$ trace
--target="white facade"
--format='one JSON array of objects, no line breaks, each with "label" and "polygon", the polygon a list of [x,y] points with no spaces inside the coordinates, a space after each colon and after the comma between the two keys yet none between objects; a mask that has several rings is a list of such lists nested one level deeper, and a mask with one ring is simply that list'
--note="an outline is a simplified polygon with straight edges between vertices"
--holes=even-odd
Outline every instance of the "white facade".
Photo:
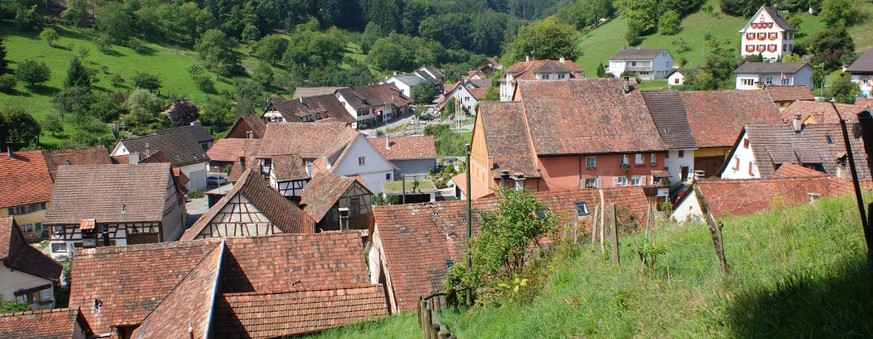
[{"label": "white facade", "polygon": [[743,29],[738,32],[741,34],[741,44],[740,49],[742,57],[753,55],[761,55],[764,61],[774,62],[786,55],[791,54],[794,50],[794,46],[795,32],[779,26],[769,12],[776,12],[775,8],[766,10],[763,5],[746,25]]},{"label": "white facade", "polygon": [[364,127],[383,121],[390,121],[395,114],[393,106],[389,105],[385,105],[367,108],[365,109],[357,110],[352,106],[348,102],[342,95],[339,91],[335,95],[342,105],[346,108],[347,112],[358,121],[352,125],[352,128]]},{"label": "white facade", "polygon": [[863,95],[869,97],[873,88],[873,75],[869,74],[852,74],[851,77],[852,82],[858,84],[861,91]]},{"label": "white facade", "polygon": [[680,222],[684,222],[697,220],[701,220],[703,216],[702,210],[696,194],[692,191],[690,191],[687,196],[680,201],[674,208],[670,218]]},{"label": "white facade", "polygon": [[28,302],[26,295],[15,296],[16,291],[26,290],[48,285],[45,289],[31,292],[40,300],[32,300],[35,302],[29,304],[32,310],[46,309],[50,309],[54,307],[54,293],[52,281],[19,271],[4,268],[0,273],[0,292],[5,300],[17,300]]},{"label": "white facade", "polygon": [[756,90],[766,86],[806,86],[812,89],[812,75],[813,71],[811,67],[806,65],[796,72],[792,74],[786,73],[737,73],[735,77],[736,85],[735,89],[742,90]]},{"label": "white facade", "polygon": [[[189,179],[189,181],[186,185],[187,189],[192,190],[205,191],[207,188],[207,184],[206,179],[208,171],[208,161],[199,163],[187,165],[180,168],[181,172],[185,174]],[[113,150],[110,156],[126,156],[131,155],[129,151],[120,141]]]},{"label": "white facade", "polygon": [[332,173],[350,177],[358,176],[364,184],[372,193],[377,194],[382,192],[382,182],[392,180],[395,167],[386,159],[382,155],[374,146],[367,141],[363,134],[358,134],[345,150],[341,151],[344,155],[336,161],[332,167]]},{"label": "white facade", "polygon": [[480,102],[470,93],[469,89],[464,86],[457,86],[454,90],[449,96],[456,99],[457,108],[463,109],[467,112],[472,115],[476,115],[476,110]]},{"label": "white facade", "polygon": [[407,97],[411,97],[411,90],[412,86],[401,81],[397,78],[392,76],[387,79],[384,83],[393,84]]},{"label": "white facade", "polygon": [[669,150],[665,156],[665,170],[671,173],[670,182],[673,183],[683,182],[683,177],[685,182],[689,182],[693,179],[694,173],[694,149],[685,149],[683,150]]},{"label": "white facade", "polygon": [[612,74],[616,77],[620,77],[625,71],[635,73],[641,79],[647,80],[658,79],[664,79],[668,77],[673,70],[673,60],[671,55],[665,50],[652,59],[642,60],[609,60],[609,65],[606,71]]},{"label": "white facade", "polygon": [[734,150],[731,158],[727,160],[727,164],[721,176],[722,179],[744,179],[761,178],[760,173],[757,167],[756,160],[753,153],[746,133],[744,133],[740,143],[734,146]]},{"label": "white facade", "polygon": [[676,71],[669,75],[667,79],[668,83],[668,86],[672,87],[673,86],[682,86],[684,83],[685,76],[682,72]]}]

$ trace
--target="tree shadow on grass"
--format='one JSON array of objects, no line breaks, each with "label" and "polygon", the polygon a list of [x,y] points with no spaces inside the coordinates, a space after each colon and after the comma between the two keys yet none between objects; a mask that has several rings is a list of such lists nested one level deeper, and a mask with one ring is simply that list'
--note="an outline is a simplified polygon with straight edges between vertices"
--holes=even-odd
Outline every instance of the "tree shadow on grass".
[{"label": "tree shadow on grass", "polygon": [[54,26],[53,28],[58,32],[61,37],[83,40],[91,40],[91,37],[79,31],[75,30],[68,29],[61,26]]},{"label": "tree shadow on grass", "polygon": [[28,89],[33,93],[38,95],[49,96],[53,96],[59,92],[60,92],[60,89],[55,88],[43,85],[35,85],[31,86],[28,86]]},{"label": "tree shadow on grass", "polygon": [[734,331],[733,336],[742,338],[763,337],[808,337],[812,338],[827,337],[873,337],[873,270],[862,257],[856,259],[840,263],[826,276],[821,277],[808,274],[798,274],[780,283],[775,287],[763,287],[739,292],[727,310]]}]

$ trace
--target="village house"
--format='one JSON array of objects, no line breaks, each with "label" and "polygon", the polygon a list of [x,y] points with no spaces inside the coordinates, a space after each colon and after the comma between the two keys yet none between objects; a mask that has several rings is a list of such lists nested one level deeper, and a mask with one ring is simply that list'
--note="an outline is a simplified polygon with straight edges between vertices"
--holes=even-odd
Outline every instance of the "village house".
[{"label": "village house", "polygon": [[60,168],[51,196],[51,201],[45,213],[44,225],[52,229],[50,243],[52,258],[71,257],[74,249],[108,246],[121,246],[143,243],[174,241],[182,235],[186,216],[185,201],[168,163],[144,163],[135,165],[129,164],[64,166]]},{"label": "village house", "polygon": [[[371,223],[370,242],[368,257],[371,283],[384,284],[386,291],[391,312],[416,310],[420,297],[443,291],[442,282],[450,267],[462,261],[467,242],[466,231],[467,226],[465,202],[456,200],[414,204],[376,206]],[[607,189],[577,189],[570,191],[536,193],[537,199],[542,202],[574,229],[590,229],[592,213],[598,206],[602,208],[614,204],[619,210],[626,211],[638,218],[644,218],[649,204],[641,187],[624,187]],[[497,199],[490,198],[473,201],[472,232],[474,236],[479,232],[480,213],[495,211],[497,207]]]},{"label": "village house", "polygon": [[673,58],[667,50],[662,48],[655,48],[651,49],[626,49],[616,52],[613,56],[609,58],[609,64],[606,72],[612,74],[616,77],[622,77],[627,73],[644,80],[661,79],[667,78],[673,70]]},{"label": "village house", "polygon": [[445,75],[433,66],[425,66],[411,73],[395,74],[387,78],[383,83],[388,84],[393,84],[407,97],[411,97],[412,93],[412,88],[422,82],[426,82],[432,85],[435,89],[439,89],[441,90],[445,81]]},{"label": "village house", "polygon": [[[179,169],[189,180],[186,189],[202,191],[207,188],[206,178],[208,171],[208,164],[210,160],[201,144],[196,141],[188,131],[181,131],[173,133],[145,136],[133,139],[120,140],[110,154],[112,157],[127,156],[131,164],[143,162],[160,162],[169,161],[174,167]],[[150,160],[153,155],[157,158]]]},{"label": "village house", "polygon": [[[855,105],[837,103],[833,105],[829,102],[801,101],[795,101],[780,112],[781,118],[784,123],[792,122],[798,114],[801,116],[801,122],[803,125],[824,123],[829,124],[838,124],[842,114],[850,118],[846,121],[855,121],[854,114],[865,109],[866,105],[856,103]],[[834,105],[839,112],[839,114],[834,108]]]},{"label": "village house", "polygon": [[229,130],[225,138],[251,138],[258,139],[262,138],[266,128],[266,124],[264,119],[254,114],[250,114],[239,118]]},{"label": "village house", "polygon": [[[846,148],[839,124],[827,123],[802,125],[802,116],[798,114],[790,124],[766,125],[747,125],[740,133],[719,174],[722,179],[736,179],[769,178],[784,164],[794,164],[826,174],[832,177],[846,179],[851,178],[851,172],[847,163]],[[867,157],[863,149],[863,142],[860,137],[860,133],[854,133],[850,137],[851,146],[856,163],[865,165]],[[870,172],[866,165],[857,166],[859,178],[870,178]]]},{"label": "village house", "polygon": [[667,79],[667,83],[668,87],[680,86],[684,85],[684,80],[688,72],[680,68],[676,68],[668,75]]},{"label": "village house", "polygon": [[335,93],[335,96],[346,109],[349,114],[356,119],[356,123],[352,125],[355,128],[366,128],[391,121],[394,117],[402,115],[408,112],[409,105],[413,102],[409,96],[404,93],[393,84],[382,84],[360,87],[352,87],[340,90]]},{"label": "village house", "polygon": [[332,173],[327,170],[316,174],[302,191],[299,204],[316,224],[316,232],[358,230],[363,232],[365,237],[371,212],[373,193],[357,179]]},{"label": "village house", "polygon": [[268,124],[267,130],[256,154],[258,171],[267,179],[271,176],[274,156],[297,155],[304,161],[302,168],[308,168],[310,175],[323,171],[327,171],[344,176],[357,176],[371,192],[377,193],[381,192],[381,182],[392,180],[395,168],[367,139],[363,134],[341,123],[329,122],[317,124],[303,123],[276,123]]},{"label": "village house", "polygon": [[212,206],[182,235],[181,241],[215,237],[219,238],[269,235],[283,233],[315,233],[315,223],[308,215],[281,194],[269,186],[257,172],[247,169],[245,173],[233,186],[222,199]]},{"label": "village house", "polygon": [[871,89],[873,89],[873,48],[867,50],[844,70],[850,74],[852,82],[858,84],[863,97],[868,97],[871,93]]},{"label": "village house", "polygon": [[183,126],[166,129],[158,130],[152,133],[152,135],[159,135],[172,134],[182,132],[188,132],[192,137],[201,147],[205,151],[211,148],[214,142],[214,137],[201,125],[195,122],[187,126]]},{"label": "village house", "polygon": [[516,94],[517,81],[522,80],[555,80],[575,78],[580,78],[584,77],[584,73],[582,69],[571,60],[567,60],[563,58],[556,60],[531,60],[527,57],[524,62],[519,62],[506,69],[505,74],[500,80],[500,101],[513,101]]},{"label": "village house", "polygon": [[396,169],[393,175],[394,178],[399,178],[403,176],[418,177],[424,177],[428,175],[431,169],[436,167],[438,157],[433,136],[420,136],[390,137],[387,135],[382,138],[376,137],[367,139],[379,152],[382,156],[393,164]]},{"label": "village house", "polygon": [[783,56],[788,55],[794,52],[795,37],[796,29],[786,20],[775,6],[762,5],[759,9],[739,32],[741,36],[741,44],[740,49],[742,57],[753,55],[760,55],[765,62],[775,62],[781,60]]},{"label": "village house", "polygon": [[766,88],[772,98],[773,102],[777,105],[779,110],[782,111],[795,102],[800,101],[813,102],[815,99],[812,92],[808,86],[804,86],[770,86]]},{"label": "village house", "polygon": [[79,309],[62,308],[34,311],[20,312],[0,314],[0,336],[7,338],[61,338],[84,339],[91,338],[94,334],[84,317]]},{"label": "village house", "polygon": [[468,116],[475,116],[478,105],[484,98],[486,93],[491,86],[491,81],[487,79],[481,80],[462,78],[459,82],[450,86],[445,95],[441,100],[438,109],[439,110],[449,104],[449,100],[455,98],[455,110],[456,114],[462,113]]},{"label": "village house", "polygon": [[720,90],[718,91],[682,91],[678,92],[687,115],[687,119],[697,147],[694,153],[694,170],[706,177],[717,176],[736,140],[737,135],[746,125],[755,124],[761,124],[774,125],[783,123],[778,110],[767,91]]},{"label": "village house", "polygon": [[[502,186],[512,185],[538,191],[573,190],[582,187],[610,187],[632,185],[652,185],[671,176],[664,170],[667,148],[658,131],[641,93],[632,79],[588,78],[559,81],[518,81],[517,102],[483,103],[475,120],[471,148],[471,188],[474,199],[490,193]],[[452,179],[467,197],[465,181],[460,175]]]},{"label": "village house", "polygon": [[82,251],[73,262],[70,307],[80,309],[94,333],[121,338],[268,338],[296,336],[383,317],[388,313],[383,285],[368,284],[368,273],[359,234],[338,232],[322,234],[284,234],[262,237],[214,239],[93,249]]},{"label": "village house", "polygon": [[687,115],[678,92],[674,91],[662,91],[660,92],[646,92],[642,93],[657,130],[668,149],[664,157],[664,171],[668,172],[670,176],[669,180],[671,183],[688,182],[694,178],[694,155],[697,147],[688,122]]},{"label": "village house", "polygon": [[225,173],[230,172],[225,170],[229,166],[233,166],[234,162],[238,160],[242,151],[244,143],[250,139],[242,138],[223,138],[225,139],[220,139],[207,151],[206,155],[210,159],[209,164],[208,171],[218,173],[218,172]]},{"label": "village house", "polygon": [[[728,180],[717,179],[701,180],[697,181],[700,190],[709,207],[711,215],[716,217],[749,215],[776,207],[787,207],[808,201],[813,202],[821,197],[829,197],[852,193],[852,181],[829,177],[792,164],[786,164],[776,172],[786,172],[785,175],[779,175],[766,179]],[[700,197],[689,187],[676,203],[671,218],[681,222],[692,220],[701,220],[703,216],[700,205]],[[813,176],[803,172],[804,170],[813,172]]]},{"label": "village house", "polygon": [[733,71],[735,75],[736,83],[736,89],[741,90],[755,90],[767,87],[776,86],[801,86],[812,87],[812,77],[813,69],[807,62],[745,62]]},{"label": "village house", "polygon": [[495,58],[490,57],[486,57],[475,67],[479,74],[487,75],[492,73],[496,70],[500,70],[503,69],[503,65],[498,62]]},{"label": "village house", "polygon": [[0,216],[0,258],[5,269],[0,274],[0,295],[6,300],[14,300],[28,304],[32,310],[50,309],[55,306],[54,288],[59,282],[62,266],[35,248],[29,245],[13,217],[5,216]]},{"label": "village house", "polygon": [[110,164],[111,160],[106,149],[102,146],[88,148],[51,151],[29,151],[8,153],[0,158],[0,191],[4,192],[0,197],[0,216],[6,215],[15,216],[16,220],[28,242],[36,242],[49,239],[49,228],[42,226],[46,207],[51,195],[52,186],[59,168],[68,165],[99,164]]},{"label": "village house", "polygon": [[334,94],[338,90],[348,88],[346,87],[297,87],[292,95],[292,99],[296,99],[330,94]]},{"label": "village house", "polygon": [[345,123],[351,126],[356,125],[356,118],[350,114],[336,96],[332,93],[322,95],[301,97],[290,100],[286,100],[280,97],[274,97],[269,100],[265,109],[265,117],[272,122],[322,122],[326,121],[341,122]]}]

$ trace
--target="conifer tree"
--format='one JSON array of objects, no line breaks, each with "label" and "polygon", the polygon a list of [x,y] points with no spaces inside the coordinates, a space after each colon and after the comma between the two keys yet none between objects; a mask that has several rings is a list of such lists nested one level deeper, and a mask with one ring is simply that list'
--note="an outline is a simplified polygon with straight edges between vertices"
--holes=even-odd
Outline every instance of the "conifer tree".
[{"label": "conifer tree", "polygon": [[68,69],[67,73],[67,77],[65,83],[65,88],[76,87],[82,87],[90,90],[91,86],[91,76],[88,70],[81,62],[78,58],[73,58]]}]

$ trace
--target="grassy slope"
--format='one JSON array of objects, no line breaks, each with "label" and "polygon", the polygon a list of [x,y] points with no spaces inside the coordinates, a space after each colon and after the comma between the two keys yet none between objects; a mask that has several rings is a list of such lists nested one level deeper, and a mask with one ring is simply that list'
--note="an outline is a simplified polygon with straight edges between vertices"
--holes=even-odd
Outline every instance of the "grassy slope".
[{"label": "grassy slope", "polygon": [[358,324],[336,329],[325,331],[318,334],[306,337],[314,339],[322,338],[341,339],[400,339],[421,337],[421,332],[418,327],[418,322],[416,314],[412,313],[401,313],[382,320]]},{"label": "grassy slope", "polygon": [[[710,0],[706,2],[714,8],[713,14],[699,11],[684,18],[682,22],[683,30],[676,35],[668,36],[657,33],[646,37],[640,48],[667,48],[677,62],[681,57],[686,59],[690,68],[702,63],[705,54],[704,37],[707,32],[719,38],[729,38],[735,51],[739,49],[740,31],[749,18],[734,17],[721,13],[719,7],[719,0]],[[608,64],[608,58],[626,46],[625,36],[627,29],[626,18],[620,12],[615,18],[595,29],[580,35],[577,46],[583,55],[576,61],[586,72],[586,76],[594,76],[594,71],[599,63]],[[866,20],[858,25],[853,26],[849,30],[855,41],[856,51],[861,52],[873,46],[873,6],[867,5],[856,6]],[[825,28],[825,24],[818,17],[803,13],[798,42],[800,42]],[[673,43],[681,38],[685,41],[690,50],[677,54],[678,46]]]},{"label": "grassy slope", "polygon": [[585,246],[581,253],[561,262],[537,298],[527,306],[509,306],[464,314],[448,314],[442,318],[461,338],[540,337],[772,337],[873,335],[873,308],[862,301],[873,298],[872,273],[857,269],[864,259],[865,247],[853,200],[847,196],[791,209],[774,211],[737,219],[724,218],[724,238],[727,257],[732,266],[733,282],[722,281],[707,228],[699,223],[663,227],[657,231],[657,241],[666,247],[666,254],[659,256],[656,270],[642,270],[635,249],[642,241],[642,234],[622,238],[620,248],[622,261],[619,266],[612,265],[597,251]]}]

